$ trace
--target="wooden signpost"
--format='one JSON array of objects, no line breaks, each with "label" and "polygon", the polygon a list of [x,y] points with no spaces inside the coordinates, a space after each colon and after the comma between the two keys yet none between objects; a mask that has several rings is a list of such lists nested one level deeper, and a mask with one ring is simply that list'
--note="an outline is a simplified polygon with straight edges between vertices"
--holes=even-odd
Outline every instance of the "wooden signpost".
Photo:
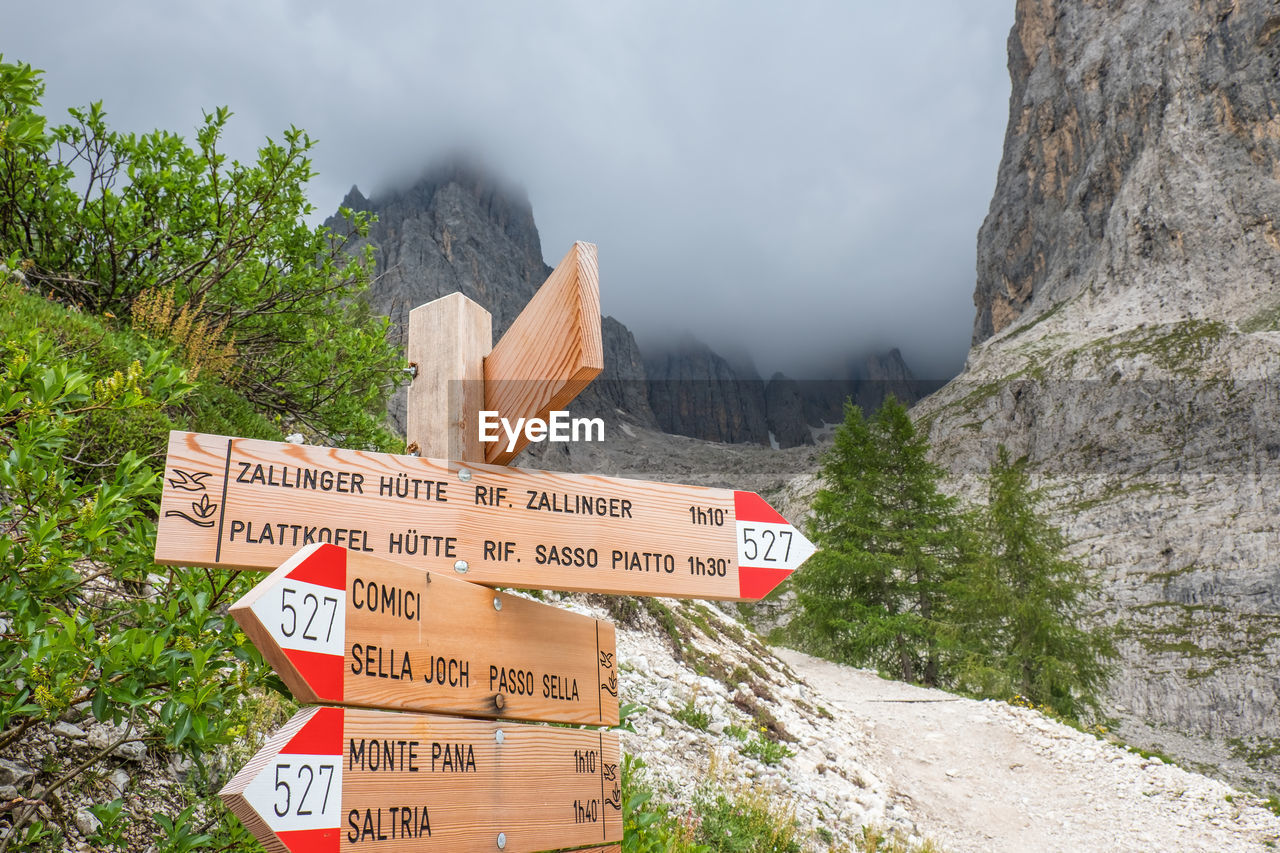
[{"label": "wooden signpost", "polygon": [[483,444],[478,440],[478,414],[481,409],[494,411],[514,422],[520,418],[545,418],[550,410],[566,407],[604,368],[596,246],[577,241],[493,348],[491,317],[481,306],[457,292],[413,309],[409,314],[407,356],[418,371],[408,393],[406,435],[407,446],[424,456],[507,465],[530,441],[522,432],[510,448],[505,441]]},{"label": "wooden signpost", "polygon": [[455,579],[453,573],[427,572],[324,543],[305,547],[231,607],[231,613],[300,703],[318,702],[391,709],[596,725],[618,725],[618,709],[615,637],[613,624]]},{"label": "wooden signpost", "polygon": [[480,407],[509,419],[541,417],[571,401],[603,368],[595,246],[577,242],[495,348],[488,312],[456,293],[410,313],[408,353],[418,370],[408,399],[408,447],[425,454],[404,456],[182,432],[171,432],[155,550],[157,563],[274,570],[230,611],[300,702],[348,707],[306,707],[272,737],[221,792],[231,811],[273,853],[336,853],[340,851],[536,851],[576,846],[583,853],[616,853],[623,829],[619,742],[616,733],[477,719],[498,718],[604,726],[620,721],[613,625],[490,589],[479,584],[714,599],[758,599],[767,594],[814,551],[812,544],[755,493],[504,467],[529,440],[483,444],[475,431]]},{"label": "wooden signpost", "polygon": [[615,842],[623,837],[619,745],[616,733],[368,710],[320,707],[304,709],[272,737],[221,792],[230,809],[272,853],[336,853],[340,851],[493,851],[512,853]]},{"label": "wooden signpost", "polygon": [[174,431],[170,439],[156,550],[157,563],[272,570],[304,545],[325,542],[435,572],[449,572],[473,582],[520,587],[711,599],[760,599],[814,552],[807,539],[753,492],[539,471]]}]

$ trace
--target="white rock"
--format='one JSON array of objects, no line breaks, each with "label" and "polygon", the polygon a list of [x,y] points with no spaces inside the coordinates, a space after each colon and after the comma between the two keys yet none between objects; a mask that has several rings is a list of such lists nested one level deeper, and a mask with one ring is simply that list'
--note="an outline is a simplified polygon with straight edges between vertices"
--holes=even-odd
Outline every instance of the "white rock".
[{"label": "white rock", "polygon": [[109,776],[107,781],[110,788],[114,790],[116,797],[123,796],[131,781],[130,774],[122,768],[116,768]]},{"label": "white rock", "polygon": [[52,732],[56,735],[65,738],[78,740],[86,737],[86,732],[76,725],[66,722],[58,722],[52,728]]},{"label": "white rock", "polygon": [[82,835],[87,838],[96,833],[101,826],[101,821],[85,808],[81,808],[76,811],[74,821],[77,828]]}]

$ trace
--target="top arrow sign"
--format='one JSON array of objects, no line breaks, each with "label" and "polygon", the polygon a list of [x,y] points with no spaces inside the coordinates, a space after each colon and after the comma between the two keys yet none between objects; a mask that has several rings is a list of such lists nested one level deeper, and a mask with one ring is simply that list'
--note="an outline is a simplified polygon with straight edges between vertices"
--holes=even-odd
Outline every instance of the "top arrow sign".
[{"label": "top arrow sign", "polygon": [[158,563],[273,569],[306,544],[326,542],[427,570],[454,572],[472,582],[518,587],[713,599],[760,599],[812,554],[815,547],[759,496],[750,492],[520,469],[190,433],[173,432],[170,439],[155,555]]}]

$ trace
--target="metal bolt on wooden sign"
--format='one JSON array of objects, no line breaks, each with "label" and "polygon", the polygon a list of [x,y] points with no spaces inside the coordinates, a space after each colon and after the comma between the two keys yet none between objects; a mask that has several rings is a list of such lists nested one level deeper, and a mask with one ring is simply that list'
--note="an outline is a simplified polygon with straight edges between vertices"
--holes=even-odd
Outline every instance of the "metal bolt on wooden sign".
[{"label": "metal bolt on wooden sign", "polygon": [[713,599],[761,599],[814,552],[814,546],[759,496],[751,492],[522,469],[174,431],[170,436],[156,547],[157,563],[273,569],[305,545],[323,542],[435,572],[451,572],[474,582],[517,587]]},{"label": "metal bolt on wooden sign", "polygon": [[618,685],[614,626],[610,623],[456,579],[452,573],[430,572],[325,544],[308,545],[264,579],[230,609],[233,616],[299,701],[591,725],[618,724]]},{"label": "metal bolt on wooden sign", "polygon": [[272,853],[336,853],[340,851],[441,851],[518,853],[621,841],[622,833],[619,744],[616,733],[368,710],[316,707],[304,709],[272,737],[220,793],[229,808]]}]

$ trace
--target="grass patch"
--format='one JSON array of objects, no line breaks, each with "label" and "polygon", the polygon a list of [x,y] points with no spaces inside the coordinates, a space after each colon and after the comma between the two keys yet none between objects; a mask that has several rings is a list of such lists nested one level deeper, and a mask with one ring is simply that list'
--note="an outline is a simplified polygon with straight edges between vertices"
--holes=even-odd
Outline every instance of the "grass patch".
[{"label": "grass patch", "polygon": [[[685,791],[676,791],[670,783],[656,784],[647,774],[644,762],[636,757],[624,754],[621,783],[624,829],[622,853],[801,853],[805,846],[792,808],[756,787],[725,789],[714,781],[715,771],[691,795]],[[678,801],[677,806],[661,801],[655,791],[660,786]]]},{"label": "grass patch", "polygon": [[696,697],[690,699],[682,708],[673,713],[673,717],[683,723],[701,731],[706,731],[710,724],[710,714],[697,709],[695,702]]},{"label": "grass patch", "polygon": [[742,754],[752,757],[769,766],[775,766],[781,763],[785,758],[792,757],[795,753],[784,744],[773,739],[766,727],[762,726],[757,729],[754,737],[746,742],[741,749]]},{"label": "grass patch", "polygon": [[770,853],[800,853],[803,849],[798,827],[793,812],[787,808],[779,808],[764,791],[753,788],[748,790],[695,797],[695,811],[697,819],[695,837],[717,853],[756,853],[761,850]]},{"label": "grass patch", "polygon": [[[84,445],[77,457],[89,465],[97,463],[120,448],[129,448],[156,459],[165,457],[169,431],[175,429],[278,441],[283,438],[283,422],[268,420],[228,385],[215,379],[196,379],[193,390],[173,406],[162,409],[94,413],[83,432]],[[116,371],[127,372],[132,361],[145,363],[164,349],[133,332],[129,327],[112,323],[108,319],[75,310],[10,286],[0,286],[0,338],[16,338],[35,327],[41,336],[55,341],[62,352],[83,354],[94,374],[108,376]]]},{"label": "grass patch", "polygon": [[855,853],[942,853],[930,840],[925,840],[917,845],[912,845],[902,833],[895,829],[889,829],[877,824],[862,827],[855,839]]},{"label": "grass patch", "polygon": [[1280,738],[1248,738],[1234,737],[1227,740],[1232,756],[1253,763],[1264,761],[1280,756]]},{"label": "grass patch", "polygon": [[1147,749],[1131,745],[1126,747],[1129,752],[1137,754],[1146,759],[1158,759],[1165,764],[1174,765],[1177,763],[1173,758],[1157,749]]},{"label": "grass patch", "polygon": [[1239,325],[1242,332],[1249,333],[1280,330],[1280,303],[1258,312]]},{"label": "grass patch", "polygon": [[1174,373],[1191,374],[1198,373],[1202,368],[1204,359],[1229,332],[1226,324],[1214,321],[1191,320],[1172,324],[1132,329],[1114,337],[1093,342],[1084,349],[1100,367],[1118,358],[1140,355],[1150,356],[1157,366]]},{"label": "grass patch", "polygon": [[643,608],[653,617],[668,639],[675,659],[681,662],[685,661],[685,637],[676,617],[670,608],[654,598],[643,597],[639,599]]}]

